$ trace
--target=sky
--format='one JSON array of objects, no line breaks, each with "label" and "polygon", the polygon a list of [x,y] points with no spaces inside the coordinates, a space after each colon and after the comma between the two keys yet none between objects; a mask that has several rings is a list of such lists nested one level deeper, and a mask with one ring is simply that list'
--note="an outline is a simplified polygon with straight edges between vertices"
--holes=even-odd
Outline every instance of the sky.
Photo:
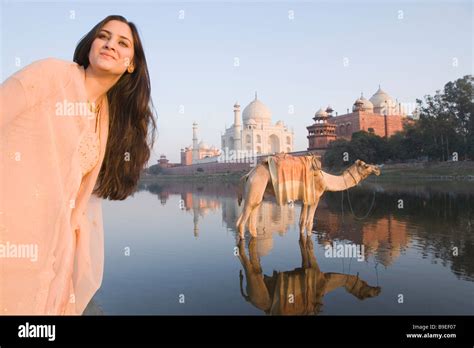
[{"label": "sky", "polygon": [[470,1],[222,1],[13,1],[1,0],[0,75],[2,82],[16,71],[36,60],[48,57],[71,60],[76,44],[96,23],[111,14],[120,14],[137,25],[143,43],[151,79],[153,103],[156,109],[158,134],[149,165],[154,164],[162,153],[172,162],[180,162],[180,149],[192,144],[192,122],[198,122],[198,139],[219,147],[221,134],[233,123],[233,104],[238,101],[242,109],[252,101],[256,90],[259,98],[272,112],[272,122],[281,120],[294,131],[294,151],[306,150],[308,144],[306,127],[313,123],[312,117],[319,108],[331,105],[336,112],[343,115],[361,94],[369,99],[381,84],[382,89],[410,109],[416,100],[443,88],[446,83],[473,72],[473,7]]}]

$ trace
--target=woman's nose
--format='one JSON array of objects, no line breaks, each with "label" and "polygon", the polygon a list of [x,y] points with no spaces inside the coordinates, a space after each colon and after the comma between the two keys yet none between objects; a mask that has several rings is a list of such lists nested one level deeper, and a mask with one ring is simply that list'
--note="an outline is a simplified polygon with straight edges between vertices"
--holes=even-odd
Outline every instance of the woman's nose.
[{"label": "woman's nose", "polygon": [[112,41],[110,40],[105,43],[105,48],[110,49],[115,51],[114,45]]}]

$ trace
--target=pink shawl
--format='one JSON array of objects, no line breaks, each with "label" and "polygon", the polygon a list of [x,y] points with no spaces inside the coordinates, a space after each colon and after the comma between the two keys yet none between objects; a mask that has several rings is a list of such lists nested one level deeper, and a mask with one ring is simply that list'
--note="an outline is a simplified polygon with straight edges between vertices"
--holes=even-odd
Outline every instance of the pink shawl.
[{"label": "pink shawl", "polygon": [[101,118],[101,143],[99,163],[82,179],[77,148],[81,137],[89,126],[90,121],[79,108],[87,101],[84,68],[72,62],[49,58],[34,62],[14,74],[1,85],[0,94],[0,314],[82,314],[86,306],[102,282],[104,256],[101,199],[92,194],[104,158],[108,128],[108,107],[104,108]]}]

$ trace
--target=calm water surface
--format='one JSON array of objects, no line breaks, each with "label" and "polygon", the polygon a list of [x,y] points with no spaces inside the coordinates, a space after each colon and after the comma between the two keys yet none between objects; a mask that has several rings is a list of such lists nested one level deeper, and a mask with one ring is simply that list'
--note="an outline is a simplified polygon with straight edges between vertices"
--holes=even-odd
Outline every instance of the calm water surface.
[{"label": "calm water surface", "polygon": [[[311,235],[301,239],[298,227],[301,204],[278,206],[271,200],[265,200],[259,208],[257,219],[257,238],[251,238],[247,231],[245,243],[238,243],[234,226],[241,209],[237,204],[235,185],[226,183],[194,183],[169,182],[142,185],[141,191],[124,201],[103,203],[106,256],[104,279],[87,312],[91,314],[197,314],[220,315],[311,314],[323,315],[474,314],[474,183],[432,182],[418,184],[367,182],[349,191],[353,214],[345,193],[343,203],[341,193],[326,193],[317,210]],[[345,245],[360,247],[361,255],[329,254],[326,246]],[[368,217],[360,220],[371,208],[375,193],[375,201]]]}]

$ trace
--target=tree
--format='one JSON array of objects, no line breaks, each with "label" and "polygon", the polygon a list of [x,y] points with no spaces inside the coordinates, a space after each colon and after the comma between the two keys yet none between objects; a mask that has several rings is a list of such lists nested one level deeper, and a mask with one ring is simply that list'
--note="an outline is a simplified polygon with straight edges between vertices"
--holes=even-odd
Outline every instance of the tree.
[{"label": "tree", "polygon": [[324,165],[330,167],[339,168],[353,162],[357,159],[360,159],[368,163],[381,163],[385,161],[390,157],[391,151],[385,138],[363,131],[352,133],[351,141],[341,139],[331,142],[324,156]]},{"label": "tree", "polygon": [[432,159],[443,160],[451,160],[453,152],[457,152],[460,157],[469,158],[474,158],[474,128],[473,121],[471,116],[474,108],[473,95],[473,80],[472,76],[468,75],[453,82],[448,82],[444,87],[443,93],[437,90],[434,96],[428,95],[424,97],[424,101],[417,99],[417,103],[420,111],[420,119],[418,123],[419,131],[423,141],[423,151]]},{"label": "tree", "polygon": [[328,148],[326,152],[323,157],[324,165],[328,167],[339,168],[347,164],[348,162],[343,160],[347,158],[348,160],[355,157],[354,153],[350,145],[349,141],[342,139],[337,139],[329,144]]},{"label": "tree", "polygon": [[447,82],[444,88],[444,100],[448,109],[453,114],[455,122],[455,132],[462,137],[462,145],[464,149],[464,152],[469,158],[474,159],[474,120],[472,116],[474,108],[474,96],[473,85],[474,79],[472,75],[467,75],[453,82]]},{"label": "tree", "polygon": [[374,134],[363,131],[359,131],[352,134],[351,142],[350,143],[357,158],[362,160],[368,163],[381,163],[385,161],[390,158],[391,152],[388,146],[386,139]]},{"label": "tree", "polygon": [[161,169],[163,169],[159,164],[155,164],[155,165],[150,166],[147,171],[149,174],[156,175],[162,174],[163,170]]}]

